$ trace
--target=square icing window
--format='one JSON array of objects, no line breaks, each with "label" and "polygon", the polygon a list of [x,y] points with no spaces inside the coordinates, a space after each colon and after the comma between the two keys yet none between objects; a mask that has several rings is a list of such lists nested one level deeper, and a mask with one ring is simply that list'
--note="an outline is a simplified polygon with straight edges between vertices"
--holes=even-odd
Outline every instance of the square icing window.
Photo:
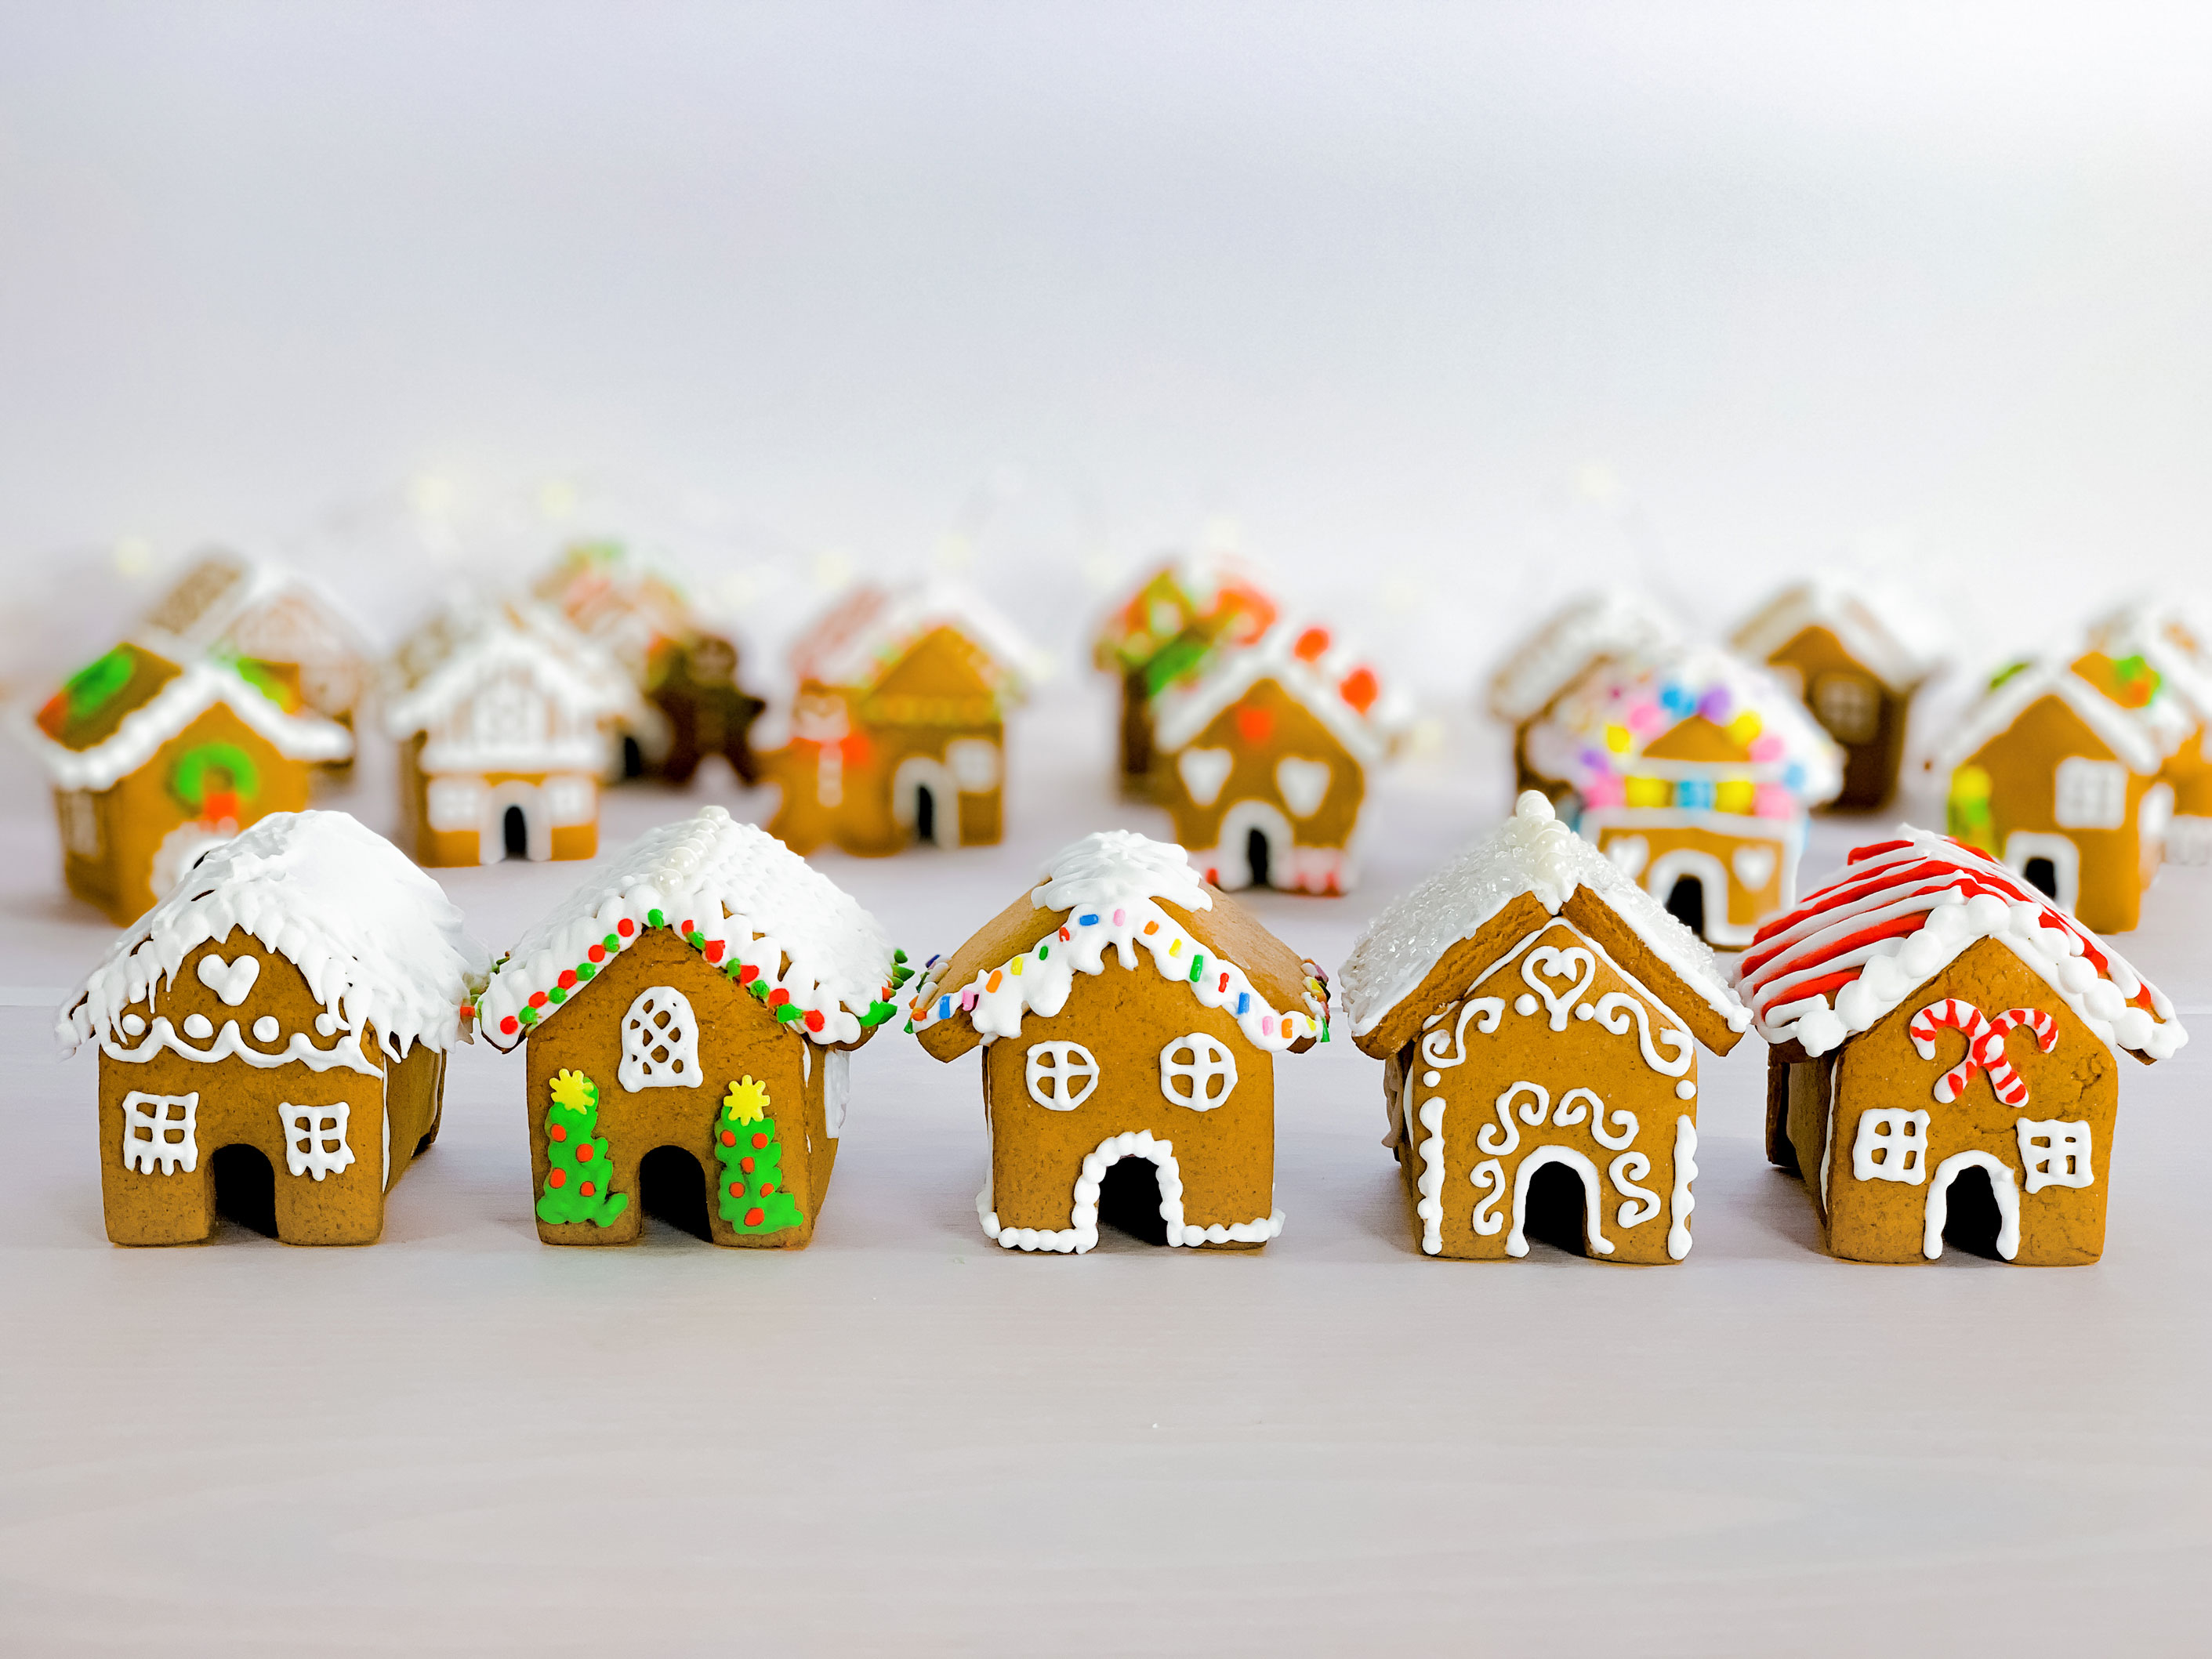
[{"label": "square icing window", "polygon": [[1854,1176],[1860,1181],[1881,1180],[1914,1185],[1923,1185],[1927,1177],[1926,1158],[1930,1114],[1925,1110],[1879,1109],[1864,1111],[1859,1118],[1852,1156]]},{"label": "square icing window", "polygon": [[2122,827],[2126,818],[2128,780],[2127,769],[2119,763],[2072,756],[2059,762],[2055,775],[2053,818],[2062,829],[2112,830]]},{"label": "square icing window", "polygon": [[2015,1125],[2026,1178],[2023,1190],[2031,1194],[2050,1187],[2087,1188],[2094,1183],[2091,1128],[2087,1121],[2019,1120]]},{"label": "square icing window", "polygon": [[1880,722],[1880,695],[1875,684],[1864,676],[1848,672],[1832,672],[1820,676],[1814,685],[1814,709],[1822,725],[1839,741],[1851,744],[1868,741],[1876,734]]}]

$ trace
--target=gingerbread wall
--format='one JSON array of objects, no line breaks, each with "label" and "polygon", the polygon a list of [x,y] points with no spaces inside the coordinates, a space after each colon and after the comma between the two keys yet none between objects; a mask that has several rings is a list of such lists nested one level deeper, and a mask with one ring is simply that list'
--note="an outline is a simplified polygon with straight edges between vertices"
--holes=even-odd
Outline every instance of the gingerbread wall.
[{"label": "gingerbread wall", "polygon": [[1967,763],[1983,769],[1990,777],[1990,811],[1998,857],[2004,857],[2007,840],[2015,830],[2063,835],[2079,850],[2079,884],[2074,909],[2084,926],[2099,933],[2130,932],[2138,922],[2145,872],[2137,811],[2150,780],[2128,771],[2125,817],[2120,828],[2110,830],[2059,829],[2054,812],[2057,766],[2069,756],[2114,763],[2114,753],[2069,706],[2054,696],[2033,702],[2007,728],[1973,753]]},{"label": "gingerbread wall", "polygon": [[[1259,679],[1179,751],[1155,755],[1152,793],[1174,817],[1176,840],[1195,854],[1218,848],[1224,859],[1243,857],[1242,848],[1222,847],[1223,821],[1241,801],[1263,802],[1280,813],[1297,846],[1341,848],[1350,841],[1364,795],[1364,769],[1325,725],[1272,678]],[[1295,811],[1279,780],[1279,767],[1286,760],[1298,765],[1323,765],[1329,777],[1313,812]],[[1211,801],[1202,804],[1192,795],[1182,756],[1195,751],[1228,755],[1229,770]]]},{"label": "gingerbread wall", "polygon": [[[1767,658],[1771,665],[1795,672],[1805,706],[1843,749],[1845,759],[1843,787],[1830,805],[1839,810],[1871,810],[1883,805],[1893,793],[1902,759],[1910,696],[1899,696],[1847,650],[1831,629],[1815,625],[1804,629]],[[1852,738],[1827,726],[1821,714],[1819,691],[1823,676],[1850,676],[1863,682],[1870,691],[1875,714],[1873,732]]]}]

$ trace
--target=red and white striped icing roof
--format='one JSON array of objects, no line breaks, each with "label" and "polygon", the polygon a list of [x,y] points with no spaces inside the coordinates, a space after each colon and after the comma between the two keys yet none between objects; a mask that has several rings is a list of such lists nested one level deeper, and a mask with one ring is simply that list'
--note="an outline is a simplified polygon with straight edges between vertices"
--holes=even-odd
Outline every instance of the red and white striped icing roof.
[{"label": "red and white striped icing roof", "polygon": [[2172,1054],[2187,1041],[2169,1000],[2111,948],[1997,860],[1951,837],[1902,826],[1899,837],[1854,849],[1845,872],[1760,928],[1735,968],[1739,990],[1770,1042],[1797,1042],[1809,1055],[1823,1054],[1871,1027],[1981,938],[1997,939],[2047,981],[2064,1004],[2106,1042],[2157,1060]]}]

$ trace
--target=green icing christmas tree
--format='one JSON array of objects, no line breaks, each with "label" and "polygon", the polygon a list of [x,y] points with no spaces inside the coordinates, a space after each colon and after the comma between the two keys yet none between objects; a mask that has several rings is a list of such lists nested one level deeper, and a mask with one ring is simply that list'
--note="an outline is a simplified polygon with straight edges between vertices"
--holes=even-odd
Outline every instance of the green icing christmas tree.
[{"label": "green icing christmas tree", "polygon": [[550,1082],[551,1102],[545,1121],[550,1169],[535,1212],[550,1225],[586,1221],[602,1227],[611,1225],[628,1207],[630,1195],[608,1190],[611,1165],[606,1138],[597,1133],[599,1095],[596,1084],[585,1074],[564,1068]]},{"label": "green icing christmas tree", "polygon": [[785,1189],[781,1168],[781,1149],[775,1120],[764,1115],[769,1103],[766,1086],[747,1076],[730,1085],[716,1124],[715,1152],[724,1169],[718,1208],[721,1218],[745,1234],[764,1233],[801,1224],[804,1217],[794,1198]]}]

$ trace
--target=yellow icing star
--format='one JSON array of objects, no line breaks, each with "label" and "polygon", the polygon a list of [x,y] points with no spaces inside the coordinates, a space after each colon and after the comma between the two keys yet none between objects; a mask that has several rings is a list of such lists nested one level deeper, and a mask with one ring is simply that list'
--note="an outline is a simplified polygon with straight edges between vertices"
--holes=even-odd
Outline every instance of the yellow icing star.
[{"label": "yellow icing star", "polygon": [[762,1119],[769,1103],[767,1087],[747,1076],[730,1085],[724,1102],[726,1114],[738,1122],[752,1122]]},{"label": "yellow icing star", "polygon": [[563,1069],[550,1080],[550,1092],[555,1105],[573,1110],[582,1111],[590,1109],[594,1103],[595,1088],[588,1076],[574,1071]]}]

